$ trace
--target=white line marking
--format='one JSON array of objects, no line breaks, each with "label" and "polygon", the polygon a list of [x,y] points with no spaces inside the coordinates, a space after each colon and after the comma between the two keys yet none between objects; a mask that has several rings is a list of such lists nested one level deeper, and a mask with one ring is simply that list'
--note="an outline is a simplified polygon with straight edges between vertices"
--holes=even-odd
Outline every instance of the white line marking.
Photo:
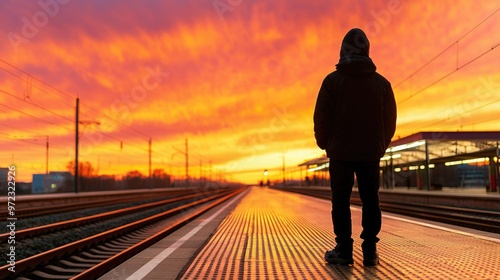
[{"label": "white line marking", "polygon": [[[497,243],[500,243],[500,238],[491,237],[462,231],[449,228],[444,226],[440,226],[414,220],[410,218],[407,219],[390,215],[382,212],[382,217],[401,221],[416,224],[427,227],[438,229],[463,235],[480,239]],[[351,205],[350,207],[351,211],[362,212],[361,206],[357,206]],[[320,202],[331,203],[330,201],[324,199],[313,197],[309,197],[316,200]],[[383,225],[382,228],[383,230]],[[484,233],[487,234],[489,233]],[[494,234],[496,233],[491,233]]]},{"label": "white line marking", "polygon": [[229,206],[239,199],[243,195],[247,193],[247,190],[234,198],[211,216],[207,219],[194,228],[188,233],[173,244],[161,252],[140,268],[126,279],[129,280],[143,279],[146,275],[150,273],[153,269],[178,248],[180,247],[195,234],[200,230],[207,224],[216,217]]},{"label": "white line marking", "polygon": [[468,236],[493,242],[500,243],[500,239],[481,235],[467,232],[453,229],[447,227],[421,222],[415,220],[398,217],[390,215],[383,213],[383,217],[392,219],[406,222],[416,224],[423,226],[437,229],[455,233]]}]

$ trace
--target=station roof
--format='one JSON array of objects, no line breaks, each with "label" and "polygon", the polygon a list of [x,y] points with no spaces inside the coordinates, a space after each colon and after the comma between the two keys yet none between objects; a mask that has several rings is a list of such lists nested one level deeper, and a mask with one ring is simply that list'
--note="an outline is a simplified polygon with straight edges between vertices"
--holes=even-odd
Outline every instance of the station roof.
[{"label": "station roof", "polygon": [[432,132],[420,132],[392,141],[389,147],[393,147],[410,143],[423,140],[434,141],[500,141],[500,131],[473,131],[451,132],[436,131]]},{"label": "station roof", "polygon": [[438,162],[442,160],[459,159],[468,159],[480,157],[497,156],[497,151],[500,140],[500,131],[475,131],[449,132],[438,131],[434,132],[421,132],[399,139],[392,141],[387,150],[383,160],[391,157],[394,159],[398,158],[397,162],[409,162],[423,160],[425,153],[425,144],[428,144],[428,150],[430,159]]},{"label": "station roof", "polygon": [[313,165],[321,165],[325,163],[329,162],[329,158],[328,158],[325,156],[322,157],[309,160],[306,161],[298,165],[299,166],[305,166],[307,167]]},{"label": "station roof", "polygon": [[[385,156],[380,160],[387,160],[392,157],[395,165],[421,162],[425,160],[425,149],[424,145],[427,141],[429,149],[429,155],[431,163],[443,163],[453,161],[458,161],[496,156],[498,156],[498,146],[500,142],[500,131],[460,131],[456,132],[438,131],[428,131],[426,132],[420,132],[401,138],[392,141],[387,150]],[[298,166],[303,166],[315,170],[327,170],[329,159],[325,156],[303,162]]]}]

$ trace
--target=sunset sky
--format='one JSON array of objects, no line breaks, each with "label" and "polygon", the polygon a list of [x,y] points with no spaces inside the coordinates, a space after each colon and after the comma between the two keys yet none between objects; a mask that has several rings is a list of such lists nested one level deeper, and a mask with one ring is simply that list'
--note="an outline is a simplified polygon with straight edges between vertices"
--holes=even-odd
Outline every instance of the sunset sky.
[{"label": "sunset sky", "polygon": [[361,0],[356,1],[320,0],[167,0],[163,1],[97,0],[47,0],[34,1],[4,0],[0,4],[0,166],[17,165],[18,180],[31,181],[32,173],[45,173],[47,135],[49,140],[49,171],[62,171],[74,157],[75,102],[80,97],[80,161],[89,161],[103,174],[122,175],[134,169],[148,175],[148,141],[152,139],[152,165],[176,176],[184,176],[184,140],[188,139],[190,176],[202,176],[225,174],[226,179],[254,183],[261,179],[264,169],[270,169],[270,179],[278,180],[283,161],[289,171],[305,160],[323,155],[314,140],[312,116],[319,88],[324,77],[336,68],[342,38],[350,28],[359,27],[365,31],[371,42],[371,56],[379,72],[392,83],[398,105],[398,119],[395,139],[421,131],[500,130],[500,5],[498,0],[459,1]]}]

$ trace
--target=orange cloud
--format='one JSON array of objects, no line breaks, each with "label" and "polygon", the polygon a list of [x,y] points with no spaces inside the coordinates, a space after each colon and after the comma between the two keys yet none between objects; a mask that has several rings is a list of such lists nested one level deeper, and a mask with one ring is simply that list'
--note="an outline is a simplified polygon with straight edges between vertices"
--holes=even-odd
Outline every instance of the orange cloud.
[{"label": "orange cloud", "polygon": [[[298,1],[244,1],[218,9],[210,2],[190,1],[152,1],[142,5],[120,1],[72,1],[52,8],[53,16],[37,3],[30,1],[1,1],[0,8],[8,15],[0,20],[5,29],[0,46],[0,56],[23,72],[0,61],[0,111],[1,145],[9,148],[0,153],[0,161],[17,163],[23,180],[31,181],[31,174],[45,171],[44,137],[50,137],[50,170],[61,170],[74,155],[75,98],[80,97],[81,160],[92,162],[102,174],[123,174],[131,169],[148,173],[148,141],[152,138],[153,166],[182,177],[184,140],[189,139],[192,170],[211,161],[213,169],[228,174],[232,172],[232,179],[254,182],[261,178],[258,168],[280,169],[283,154],[292,168],[305,159],[323,154],[315,145],[312,129],[312,113],[322,79],[335,68],[343,35],[355,25],[365,30],[372,43],[371,55],[380,72],[392,82],[399,106],[397,135],[402,137],[419,130],[497,129],[500,74],[496,63],[500,58],[498,48],[490,49],[498,44],[499,14],[494,15],[427,66],[410,78],[406,78],[496,10],[494,1],[484,1],[480,5],[466,1],[443,1],[428,4],[409,1]],[[42,12],[48,15],[46,23],[37,25],[32,16]],[[442,77],[489,49],[488,53],[446,77]],[[38,31],[30,39],[24,33],[33,23]],[[11,38],[14,33],[24,40],[14,49]],[[18,141],[22,137],[34,137],[36,141]]]}]

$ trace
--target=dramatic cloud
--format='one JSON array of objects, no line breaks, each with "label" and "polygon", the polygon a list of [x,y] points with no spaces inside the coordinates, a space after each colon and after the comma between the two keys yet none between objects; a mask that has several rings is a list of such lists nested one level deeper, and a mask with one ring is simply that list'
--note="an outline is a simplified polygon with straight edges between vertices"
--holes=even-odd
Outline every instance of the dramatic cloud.
[{"label": "dramatic cloud", "polygon": [[[336,67],[342,37],[352,27],[364,28],[371,42],[371,55],[380,73],[390,80],[395,90],[399,112],[396,138],[424,130],[498,130],[500,99],[499,43],[500,13],[497,1],[443,1],[424,3],[406,0],[350,1],[175,0],[163,1],[97,1],[60,0],[16,1],[0,1],[0,59],[0,143],[3,147],[0,157],[2,165],[17,163],[21,180],[31,181],[31,173],[45,172],[45,142],[49,136],[49,170],[63,170],[67,162],[73,159],[76,97],[80,98],[80,159],[97,165],[101,174],[122,174],[135,169],[147,175],[149,140],[152,141],[153,168],[161,168],[178,176],[184,175],[184,140],[188,138],[191,175],[198,176],[210,169],[231,179],[254,183],[261,178],[263,169],[279,169],[284,161],[288,169],[297,171],[286,176],[297,178],[301,173],[294,167],[300,162],[324,153],[316,147],[312,130],[312,116],[318,90],[323,78]],[[281,179],[279,172],[273,172],[271,179]]]}]

